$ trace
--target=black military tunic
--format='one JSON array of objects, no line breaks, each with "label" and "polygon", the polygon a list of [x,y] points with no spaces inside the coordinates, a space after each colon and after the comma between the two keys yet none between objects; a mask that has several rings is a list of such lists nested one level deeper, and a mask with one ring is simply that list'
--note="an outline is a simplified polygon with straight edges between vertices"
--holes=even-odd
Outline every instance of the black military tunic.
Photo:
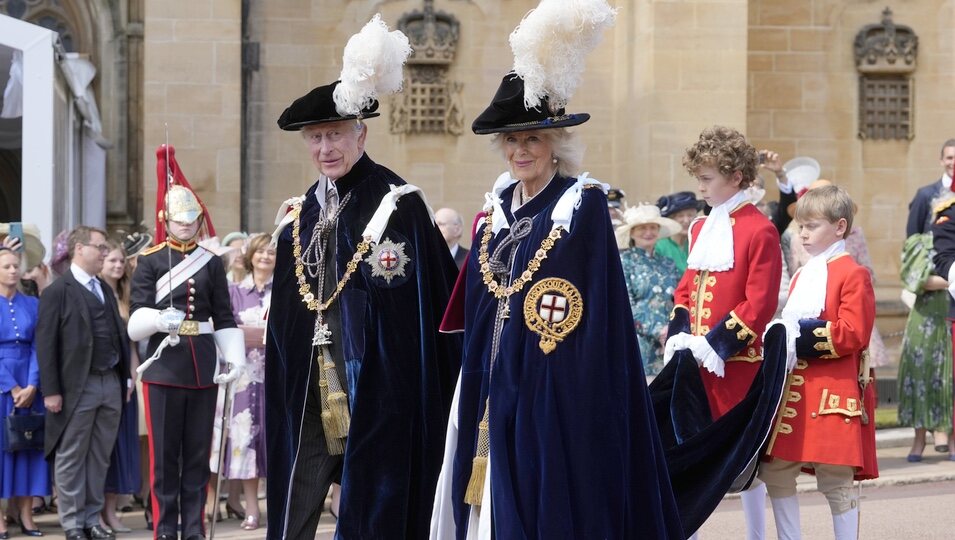
[{"label": "black military tunic", "polygon": [[[150,448],[152,504],[157,536],[165,534],[177,539],[177,525],[181,518],[183,539],[204,536],[204,509],[206,488],[210,472],[208,462],[213,433],[217,388],[213,380],[217,362],[216,347],[212,332],[192,336],[181,335],[179,344],[165,349],[158,360],[145,371],[142,378]],[[236,327],[230,304],[226,274],[220,258],[213,255],[187,279],[172,290],[172,305],[187,314],[187,320],[204,323],[212,322],[216,330]],[[139,258],[131,289],[131,313],[141,308],[163,309],[169,307],[169,294],[156,303],[156,282],[169,271],[168,250],[173,268],[192,252],[205,249],[193,243],[185,246],[174,242],[166,242],[148,250]],[[158,332],[150,337],[146,357],[151,357],[167,334]]]}]

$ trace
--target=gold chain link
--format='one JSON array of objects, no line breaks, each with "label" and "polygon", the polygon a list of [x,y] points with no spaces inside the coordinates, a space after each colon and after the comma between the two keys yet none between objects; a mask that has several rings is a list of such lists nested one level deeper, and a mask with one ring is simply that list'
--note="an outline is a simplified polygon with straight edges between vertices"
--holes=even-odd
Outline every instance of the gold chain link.
[{"label": "gold chain link", "polygon": [[311,291],[305,276],[300,235],[300,217],[301,205],[299,204],[292,209],[294,213],[293,230],[293,255],[295,262],[295,273],[299,287],[299,294],[309,310],[323,312],[329,308],[337,298],[358,266],[364,255],[369,249],[371,245],[370,239],[366,237],[358,245],[355,253],[347,264],[345,273],[338,283],[334,292],[325,302],[321,302]]},{"label": "gold chain link", "polygon": [[508,286],[503,286],[494,279],[494,275],[490,268],[488,248],[491,237],[493,208],[488,210],[486,218],[485,228],[479,251],[479,261],[484,283],[492,294],[499,299],[508,297],[518,292],[531,280],[549,251],[560,237],[564,229],[560,226],[554,229],[550,233],[542,242],[534,257],[528,263],[527,267],[515,281]]}]

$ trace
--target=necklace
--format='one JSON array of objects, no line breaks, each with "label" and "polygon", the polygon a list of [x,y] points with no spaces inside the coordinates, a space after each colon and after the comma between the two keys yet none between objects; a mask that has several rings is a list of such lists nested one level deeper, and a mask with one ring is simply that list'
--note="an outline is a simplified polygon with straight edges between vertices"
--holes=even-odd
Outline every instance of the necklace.
[{"label": "necklace", "polygon": [[529,261],[527,267],[514,282],[506,286],[496,281],[490,266],[488,250],[490,240],[492,236],[492,225],[493,207],[487,213],[485,228],[479,251],[479,262],[484,283],[487,287],[489,292],[499,299],[506,298],[518,292],[531,280],[549,251],[560,237],[564,229],[561,225],[552,230],[542,242],[534,257]]},{"label": "necklace", "polygon": [[323,312],[327,310],[335,301],[350,279],[364,255],[370,247],[371,242],[370,238],[363,238],[357,247],[351,259],[347,264],[345,273],[338,283],[334,291],[327,300],[323,302],[319,299],[324,284],[324,272],[318,272],[319,284],[318,297],[312,292],[305,275],[305,264],[302,258],[302,247],[300,237],[300,221],[301,203],[293,208],[294,215],[292,237],[293,235],[293,255],[295,262],[295,273],[299,287],[299,293],[302,301],[310,311],[318,311],[318,317],[316,323],[316,334],[313,343],[318,345],[331,343],[328,339],[331,333],[324,322]]}]

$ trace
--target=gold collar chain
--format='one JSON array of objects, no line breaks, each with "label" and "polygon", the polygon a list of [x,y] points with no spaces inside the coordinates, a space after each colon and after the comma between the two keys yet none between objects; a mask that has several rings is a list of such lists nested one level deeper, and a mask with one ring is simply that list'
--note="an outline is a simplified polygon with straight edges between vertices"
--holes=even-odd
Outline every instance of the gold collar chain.
[{"label": "gold collar chain", "polygon": [[542,242],[534,257],[529,261],[527,267],[515,281],[506,287],[494,280],[494,275],[490,268],[488,248],[492,234],[492,222],[493,208],[488,210],[485,222],[485,228],[479,251],[479,261],[484,283],[487,287],[489,292],[499,299],[506,298],[518,292],[531,280],[549,251],[560,237],[564,229],[561,225],[554,229],[550,233]]},{"label": "gold collar chain", "polygon": [[318,297],[311,292],[311,288],[306,279],[302,257],[302,249],[300,237],[300,221],[301,203],[293,207],[294,216],[292,236],[293,236],[293,255],[295,262],[295,273],[299,287],[299,294],[309,310],[323,312],[331,306],[342,291],[371,245],[371,238],[364,238],[358,245],[355,253],[347,264],[345,273],[339,281],[333,294],[323,303],[319,299],[323,291],[318,291]]}]

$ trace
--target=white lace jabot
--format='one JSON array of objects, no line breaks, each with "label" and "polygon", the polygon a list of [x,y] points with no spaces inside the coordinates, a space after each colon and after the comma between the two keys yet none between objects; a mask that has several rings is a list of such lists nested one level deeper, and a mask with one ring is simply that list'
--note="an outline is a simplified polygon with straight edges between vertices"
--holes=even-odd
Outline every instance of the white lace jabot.
[{"label": "white lace jabot", "polygon": [[734,246],[732,226],[729,212],[743,203],[749,201],[747,192],[742,190],[722,204],[714,207],[705,219],[698,238],[694,242],[688,257],[688,268],[705,271],[725,271],[734,268]]}]

